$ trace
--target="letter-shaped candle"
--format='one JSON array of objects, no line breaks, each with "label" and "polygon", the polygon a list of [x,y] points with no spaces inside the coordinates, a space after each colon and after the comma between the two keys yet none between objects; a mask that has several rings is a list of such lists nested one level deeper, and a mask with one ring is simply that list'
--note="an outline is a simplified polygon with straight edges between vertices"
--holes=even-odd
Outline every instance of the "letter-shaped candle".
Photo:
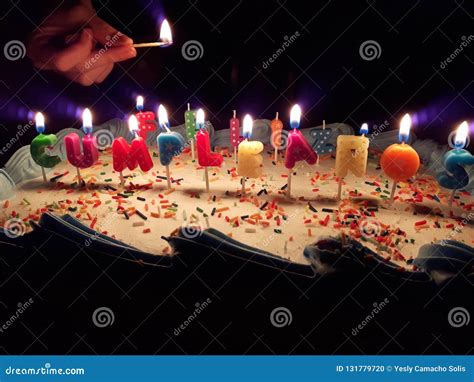
[{"label": "letter-shaped candle", "polygon": [[80,173],[80,169],[89,168],[97,162],[99,155],[97,147],[96,137],[92,135],[93,126],[92,123],[92,116],[90,110],[86,108],[83,112],[82,116],[83,120],[83,130],[86,135],[82,140],[82,153],[81,150],[81,140],[78,134],[74,133],[68,134],[64,139],[68,162],[77,169],[78,182],[81,183],[82,179]]},{"label": "letter-shaped candle", "polygon": [[198,131],[196,135],[197,152],[198,156],[198,162],[200,166],[204,167],[205,174],[206,188],[206,192],[209,192],[209,184],[208,167],[213,166],[220,166],[223,161],[223,156],[217,153],[211,152],[209,134],[205,128],[205,119],[204,112],[202,109],[198,109],[196,116],[196,128]]},{"label": "letter-shaped candle", "polygon": [[341,197],[342,185],[342,179],[347,175],[348,171],[352,172],[355,176],[360,177],[364,176],[366,172],[368,154],[369,140],[365,136],[368,132],[368,126],[365,122],[360,129],[361,136],[347,135],[340,135],[337,139],[337,145],[335,169],[336,176],[339,178],[338,191],[338,201]]},{"label": "letter-shaped candle", "polygon": [[287,195],[291,197],[291,184],[292,170],[297,161],[305,161],[309,164],[314,165],[317,161],[317,155],[305,139],[303,135],[299,130],[299,126],[301,115],[301,108],[297,104],[292,107],[290,114],[290,125],[292,130],[288,133],[287,144],[285,159],[285,167],[289,169],[287,190]]},{"label": "letter-shaped candle", "polygon": [[272,131],[271,139],[271,143],[274,148],[274,161],[277,162],[278,156],[278,151],[281,145],[281,140],[282,142],[281,135],[282,137],[283,124],[281,120],[279,120],[279,114],[277,111],[276,114],[275,118],[271,122],[270,127]]},{"label": "letter-shaped candle", "polygon": [[41,168],[44,182],[48,181],[47,180],[46,175],[44,168],[52,168],[61,162],[61,158],[58,156],[50,156],[46,151],[47,148],[54,145],[57,141],[56,135],[52,134],[43,134],[45,130],[45,124],[44,117],[42,113],[37,113],[35,117],[36,126],[36,130],[38,134],[32,141],[30,145],[30,152],[33,159]]},{"label": "letter-shaped candle", "polygon": [[465,166],[474,164],[474,158],[468,150],[463,149],[466,144],[466,140],[468,135],[468,124],[465,120],[457,129],[454,140],[454,149],[450,150],[444,155],[443,160],[445,170],[438,174],[437,179],[440,185],[445,188],[453,190],[452,191],[449,201],[449,207],[451,207],[456,190],[461,189],[468,185],[470,180],[469,176],[464,167]]},{"label": "letter-shaped candle", "polygon": [[160,127],[163,131],[158,135],[157,140],[160,156],[160,162],[166,170],[168,190],[171,188],[171,182],[169,166],[173,158],[181,153],[185,145],[185,141],[182,135],[176,132],[170,131],[168,118],[166,110],[163,105],[160,105],[158,110],[159,122]]},{"label": "letter-shaped candle", "polygon": [[138,96],[136,102],[136,107],[137,111],[136,116],[138,123],[138,134],[146,141],[148,133],[156,130],[155,121],[155,114],[150,111],[144,111],[144,99],[142,96]]},{"label": "letter-shaped candle", "polygon": [[184,114],[185,124],[185,129],[186,137],[187,141],[191,143],[191,151],[192,159],[194,162],[195,158],[195,152],[194,143],[196,131],[196,118],[195,111],[194,111],[190,109],[190,105],[188,102],[187,107],[187,109]]},{"label": "letter-shaped candle", "polygon": [[236,118],[236,110],[233,110],[233,117],[229,120],[230,136],[230,145],[233,149],[234,155],[234,161],[236,164],[237,160],[237,146],[238,148],[240,141],[241,143],[240,130],[240,122],[238,118]]},{"label": "letter-shaped candle", "polygon": [[390,199],[390,204],[392,204],[395,194],[396,188],[398,181],[409,179],[416,174],[420,164],[420,160],[418,154],[411,146],[406,143],[408,141],[411,124],[411,118],[409,114],[405,114],[401,121],[400,125],[399,136],[400,144],[393,144],[386,148],[380,159],[380,165],[385,174],[394,181],[392,188]]},{"label": "letter-shaped candle", "polygon": [[127,142],[123,137],[119,137],[114,140],[112,145],[113,163],[114,170],[120,173],[121,184],[124,184],[124,180],[122,172],[126,168],[133,170],[139,165],[141,170],[145,172],[149,171],[153,166],[153,162],[147,147],[145,140],[139,133],[138,121],[135,115],[130,115],[128,123],[130,132],[135,136],[130,145]]}]

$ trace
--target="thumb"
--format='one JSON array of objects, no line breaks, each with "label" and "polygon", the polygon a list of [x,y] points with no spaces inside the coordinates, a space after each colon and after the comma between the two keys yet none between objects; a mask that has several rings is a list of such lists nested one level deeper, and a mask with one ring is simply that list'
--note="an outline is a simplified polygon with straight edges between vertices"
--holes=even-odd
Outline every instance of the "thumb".
[{"label": "thumb", "polygon": [[100,18],[96,16],[88,23],[92,29],[93,36],[100,44],[105,44],[112,41],[114,45],[129,45],[133,44],[133,40],[117,30],[109,24]]},{"label": "thumb", "polygon": [[90,29],[86,28],[87,29],[82,30],[78,39],[78,40],[73,43],[63,50],[57,53],[53,59],[55,68],[59,71],[63,72],[71,69],[78,64],[88,57],[92,49],[93,44],[92,41],[92,33]]}]

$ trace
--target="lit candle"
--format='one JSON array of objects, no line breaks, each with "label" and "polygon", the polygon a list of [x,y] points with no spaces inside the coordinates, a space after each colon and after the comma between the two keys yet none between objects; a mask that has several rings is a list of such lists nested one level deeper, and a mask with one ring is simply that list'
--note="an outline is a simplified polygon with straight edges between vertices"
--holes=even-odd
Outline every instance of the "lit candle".
[{"label": "lit candle", "polygon": [[165,166],[166,172],[168,189],[171,189],[171,180],[169,166],[173,158],[181,153],[185,145],[185,141],[182,135],[176,132],[170,131],[168,118],[166,110],[163,105],[160,105],[158,110],[159,126],[163,131],[158,135],[157,140],[160,156],[160,163]]},{"label": "lit candle", "polygon": [[271,121],[270,127],[272,131],[271,140],[272,145],[274,148],[274,161],[277,162],[278,156],[278,151],[281,145],[281,136],[283,128],[283,124],[281,120],[279,120],[279,114],[277,111],[275,117],[276,118]]},{"label": "lit candle", "polygon": [[195,152],[194,143],[196,132],[196,120],[195,111],[194,111],[190,109],[190,105],[188,102],[187,107],[187,109],[184,114],[185,122],[185,127],[186,139],[191,143],[191,147],[192,159],[194,162],[195,158]]},{"label": "lit candle", "polygon": [[241,141],[240,132],[240,122],[238,118],[236,118],[236,110],[233,110],[233,117],[229,120],[230,136],[230,145],[233,149],[234,162],[237,163],[237,149]]},{"label": "lit candle", "polygon": [[261,154],[264,148],[262,142],[258,141],[251,141],[249,140],[251,136],[253,127],[253,121],[250,115],[247,114],[244,118],[243,123],[243,134],[244,140],[239,144],[238,151],[238,160],[237,171],[240,176],[242,176],[242,195],[245,195],[245,181],[246,177],[251,178],[257,178],[261,176],[263,171],[263,158]]},{"label": "lit candle", "polygon": [[303,135],[299,130],[299,127],[301,115],[301,108],[297,104],[292,107],[290,114],[290,125],[292,130],[288,133],[285,161],[285,166],[288,170],[289,168],[287,190],[287,195],[291,197],[291,184],[292,170],[297,161],[305,161],[309,164],[314,165],[317,161],[317,155],[305,139]]},{"label": "lit candle", "polygon": [[46,149],[49,147],[54,145],[57,141],[56,135],[52,134],[44,134],[45,128],[45,122],[43,114],[38,112],[35,117],[36,126],[36,130],[38,134],[32,141],[30,145],[30,152],[33,159],[41,168],[44,182],[47,182],[45,168],[52,168],[61,162],[60,156],[51,156],[47,154]]},{"label": "lit candle", "polygon": [[92,121],[92,116],[90,110],[86,108],[83,112],[82,116],[83,122],[83,130],[86,135],[82,139],[82,153],[81,150],[81,140],[78,134],[73,133],[68,134],[64,139],[68,162],[75,167],[76,167],[77,171],[78,182],[82,184],[82,177],[81,179],[80,169],[89,168],[97,162],[99,155],[97,147],[96,137],[92,135],[93,128]]},{"label": "lit candle", "polygon": [[141,170],[145,172],[149,171],[153,166],[153,162],[148,149],[144,138],[139,135],[139,128],[138,121],[135,115],[130,115],[128,122],[130,131],[134,136],[130,146],[123,137],[119,137],[114,140],[112,146],[113,164],[114,170],[120,173],[121,184],[124,184],[123,170],[126,168],[133,170],[139,165]]},{"label": "lit candle", "polygon": [[405,114],[401,121],[400,125],[399,136],[400,144],[392,144],[384,151],[380,159],[380,164],[382,169],[387,176],[393,180],[393,184],[390,199],[390,204],[392,204],[395,194],[397,183],[400,181],[408,179],[415,175],[418,170],[420,164],[420,160],[418,154],[411,146],[406,143],[408,141],[411,124],[411,118],[409,114]]},{"label": "lit candle", "polygon": [[456,190],[461,189],[468,185],[470,180],[469,176],[464,167],[470,165],[474,165],[474,158],[471,153],[464,149],[468,135],[468,124],[466,120],[459,125],[457,129],[454,140],[454,148],[446,153],[443,158],[444,169],[447,170],[438,174],[437,179],[440,185],[445,188],[453,190],[452,191],[449,202],[449,207],[451,207],[455,194]]},{"label": "lit candle", "polygon": [[205,174],[206,188],[206,192],[209,192],[209,184],[208,167],[213,166],[220,166],[223,161],[223,156],[217,153],[211,152],[209,135],[205,127],[205,119],[204,112],[202,109],[198,109],[196,116],[196,129],[198,130],[196,136],[198,162],[200,166],[204,167]]},{"label": "lit candle", "polygon": [[347,135],[339,135],[337,139],[337,145],[335,169],[336,176],[339,178],[337,199],[341,200],[342,181],[349,171],[358,177],[364,176],[366,172],[368,154],[369,140],[365,136],[368,132],[368,126],[365,122],[360,129],[361,136]]},{"label": "lit candle", "polygon": [[136,117],[138,121],[138,134],[146,141],[148,133],[156,130],[155,123],[155,114],[150,111],[144,111],[144,99],[141,95],[136,98],[136,108],[138,112],[136,113]]}]

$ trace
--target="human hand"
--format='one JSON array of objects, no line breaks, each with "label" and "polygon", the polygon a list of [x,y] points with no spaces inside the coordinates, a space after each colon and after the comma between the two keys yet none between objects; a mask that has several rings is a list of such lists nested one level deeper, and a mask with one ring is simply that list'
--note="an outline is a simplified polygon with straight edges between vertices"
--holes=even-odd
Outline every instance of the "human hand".
[{"label": "human hand", "polygon": [[104,81],[114,67],[114,63],[126,60],[136,56],[136,51],[133,45],[133,40],[119,32],[113,27],[97,16],[90,0],[81,0],[78,4],[68,9],[60,8],[46,18],[43,22],[33,33],[28,44],[27,53],[35,66],[41,70],[52,70],[82,85],[87,86]]}]

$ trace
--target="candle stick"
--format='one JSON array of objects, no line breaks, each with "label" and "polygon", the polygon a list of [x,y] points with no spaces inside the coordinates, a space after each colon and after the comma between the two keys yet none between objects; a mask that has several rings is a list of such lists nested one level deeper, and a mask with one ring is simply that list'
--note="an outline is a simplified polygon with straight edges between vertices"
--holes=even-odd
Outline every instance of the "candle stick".
[{"label": "candle stick", "polygon": [[171,187],[171,181],[169,165],[174,157],[181,153],[185,145],[185,141],[182,135],[176,132],[170,131],[168,118],[166,110],[163,105],[159,105],[158,114],[160,128],[163,130],[157,137],[157,142],[160,154],[160,163],[165,166],[167,181],[167,186],[169,190]]},{"label": "candle stick", "polygon": [[243,123],[243,132],[244,140],[239,144],[238,153],[238,160],[237,171],[240,176],[242,176],[242,195],[245,195],[245,187],[246,177],[251,178],[257,178],[261,176],[263,171],[263,158],[261,154],[264,148],[262,142],[256,141],[249,141],[252,133],[253,125],[253,121],[250,115],[247,114],[244,118]]},{"label": "candle stick", "polygon": [[368,133],[368,126],[365,122],[360,129],[361,136],[343,135],[338,136],[337,141],[335,172],[338,179],[338,189],[337,200],[341,200],[342,186],[343,178],[347,175],[348,171],[352,172],[355,176],[360,177],[365,176],[366,171],[368,155],[369,139],[364,136]]},{"label": "candle stick", "polygon": [[283,127],[283,124],[281,120],[279,120],[279,114],[277,111],[276,114],[274,121],[273,119],[270,126],[272,130],[271,142],[274,148],[274,160],[276,164],[278,157],[278,149],[280,148],[281,144],[281,135]]},{"label": "candle stick", "polygon": [[147,137],[147,134],[156,130],[155,123],[155,114],[150,111],[144,111],[144,100],[143,96],[139,95],[136,100],[136,107],[137,111],[136,116],[138,123],[138,132],[141,137],[146,141]]},{"label": "candle stick", "polygon": [[297,104],[292,107],[290,114],[290,125],[292,130],[289,132],[288,136],[285,159],[285,166],[288,170],[288,179],[287,196],[291,198],[291,184],[292,170],[297,161],[305,161],[309,164],[314,165],[317,161],[317,155],[305,139],[303,135],[299,130],[299,127],[301,115],[301,108]]},{"label": "candle stick", "polygon": [[459,125],[457,129],[454,140],[454,148],[446,153],[443,158],[443,162],[445,170],[440,172],[437,177],[439,184],[443,187],[452,190],[449,200],[449,208],[452,208],[452,204],[457,190],[466,187],[470,181],[469,176],[464,167],[470,165],[474,165],[474,158],[468,151],[464,149],[468,135],[468,124],[466,120]]},{"label": "candle stick", "polygon": [[206,188],[206,192],[209,192],[209,183],[208,166],[219,166],[223,163],[223,158],[220,154],[211,152],[209,135],[205,127],[205,117],[203,109],[198,109],[196,116],[196,126],[197,132],[196,137],[198,160],[199,165],[204,168]]},{"label": "candle stick", "polygon": [[394,181],[390,198],[389,204],[390,206],[393,202],[397,185],[399,181],[408,179],[415,175],[418,170],[420,164],[420,160],[418,154],[411,146],[407,144],[411,123],[411,118],[409,114],[405,114],[401,121],[400,125],[399,136],[400,144],[392,144],[384,151],[380,159],[380,164],[385,174]]},{"label": "candle stick", "polygon": [[134,44],[132,45],[136,48],[157,47],[166,47],[172,44],[173,44],[171,29],[167,20],[165,19],[162,23],[160,31],[160,39],[161,41],[156,42],[140,43]]},{"label": "candle stick", "polygon": [[237,150],[238,146],[241,141],[240,136],[240,123],[239,119],[236,118],[236,110],[233,110],[233,116],[230,120],[229,122],[230,128],[230,146],[233,147],[233,151],[234,163],[237,163]]},{"label": "candle stick", "polygon": [[46,184],[47,180],[45,168],[52,168],[61,162],[61,158],[58,156],[51,156],[46,153],[47,148],[54,145],[57,141],[56,135],[52,134],[43,134],[45,130],[45,124],[44,117],[42,113],[37,113],[35,117],[36,126],[36,130],[38,134],[32,141],[30,145],[30,152],[33,160],[41,167],[43,179]]},{"label": "candle stick", "polygon": [[129,146],[127,142],[123,137],[119,137],[114,140],[112,146],[113,166],[115,171],[119,172],[120,175],[121,185],[124,185],[123,169],[127,168],[132,171],[139,165],[141,170],[145,172],[149,171],[153,166],[153,162],[148,149],[144,138],[139,133],[139,122],[135,115],[130,115],[128,122],[130,132],[134,135],[134,138]]},{"label": "candle stick", "polygon": [[93,128],[92,121],[92,116],[90,110],[85,108],[82,115],[83,121],[83,130],[86,135],[82,140],[82,154],[81,151],[81,140],[76,133],[69,133],[64,139],[68,161],[71,165],[75,166],[77,170],[78,182],[80,184],[84,182],[81,176],[80,169],[91,167],[93,165],[97,162],[99,155],[97,145],[96,137],[92,135]]},{"label": "candle stick", "polygon": [[[323,118],[322,131],[323,129],[323,133],[326,127],[325,120]],[[320,158],[318,155],[316,165],[319,166],[320,162]]]},{"label": "candle stick", "polygon": [[194,143],[196,131],[196,119],[195,112],[190,109],[190,105],[188,102],[187,106],[187,110],[186,110],[184,115],[185,121],[185,126],[186,138],[191,144],[191,148],[192,160],[195,161],[195,150]]}]

